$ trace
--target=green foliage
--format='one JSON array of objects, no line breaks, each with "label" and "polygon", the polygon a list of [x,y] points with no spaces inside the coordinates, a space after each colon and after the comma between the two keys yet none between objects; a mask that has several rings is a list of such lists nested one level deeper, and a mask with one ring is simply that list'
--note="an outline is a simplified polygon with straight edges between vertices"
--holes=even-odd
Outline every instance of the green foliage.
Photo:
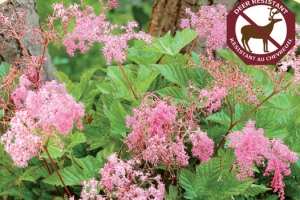
[{"label": "green foliage", "polygon": [[[162,37],[153,39],[153,43],[149,46],[143,41],[134,41],[132,47],[128,49],[128,59],[123,66],[113,66],[103,67],[105,62],[94,59],[98,53],[100,46],[91,49],[92,55],[79,57],[79,61],[75,61],[63,55],[54,54],[55,62],[64,72],[57,70],[56,74],[60,81],[66,84],[67,92],[73,95],[77,102],[82,102],[85,107],[85,115],[82,121],[84,126],[83,130],[71,130],[67,139],[59,135],[47,141],[50,158],[45,150],[37,157],[30,159],[28,168],[20,169],[14,167],[10,158],[4,152],[3,145],[0,145],[0,172],[1,176],[0,187],[0,196],[8,196],[12,199],[66,199],[66,195],[57,195],[64,192],[61,179],[78,199],[82,186],[80,182],[87,181],[91,178],[100,179],[99,171],[107,162],[108,157],[113,153],[117,153],[120,159],[127,160],[132,156],[124,142],[131,129],[126,126],[126,116],[132,116],[132,110],[140,105],[144,95],[149,92],[161,99],[170,99],[169,103],[181,104],[183,111],[179,114],[187,114],[191,107],[195,115],[195,120],[202,131],[206,131],[215,144],[215,154],[209,162],[204,163],[191,156],[191,142],[185,132],[189,132],[188,127],[181,127],[179,137],[183,138],[186,150],[190,157],[188,167],[163,165],[155,166],[143,161],[135,168],[164,177],[165,191],[165,199],[169,200],[182,199],[207,199],[211,200],[234,199],[276,199],[278,195],[273,195],[269,187],[271,178],[263,176],[264,167],[253,167],[256,176],[242,181],[236,178],[237,170],[235,166],[236,159],[234,150],[227,147],[227,136],[234,131],[241,131],[249,119],[256,121],[256,128],[263,128],[265,137],[282,139],[289,148],[300,156],[300,138],[299,95],[293,95],[288,88],[285,93],[276,91],[278,86],[273,82],[279,77],[271,77],[264,70],[247,66],[234,54],[227,50],[218,50],[218,54],[232,64],[238,65],[240,70],[248,76],[254,83],[253,88],[257,88],[261,93],[257,95],[262,105],[254,105],[247,102],[238,102],[235,95],[244,92],[239,90],[228,94],[219,110],[211,114],[204,112],[203,106],[198,99],[193,99],[186,89],[191,85],[198,89],[211,88],[212,76],[201,65],[201,60],[194,51],[189,55],[179,53],[181,49],[196,38],[196,31],[185,29],[177,32],[173,38],[169,33]],[[286,198],[299,199],[300,161],[291,165],[292,174],[284,179],[286,186]],[[125,5],[120,16],[115,16],[116,9],[111,12],[107,19],[123,21],[122,16],[127,15],[124,11],[133,10],[137,12],[129,15],[146,24],[145,18],[149,13],[149,9],[139,1],[135,1],[133,6]],[[0,77],[4,77],[9,71],[8,64],[1,64]],[[58,139],[65,143],[65,148],[61,149],[57,142]],[[132,89],[138,96],[138,100],[133,96]],[[287,74],[284,79],[289,80],[291,74]],[[76,62],[74,73],[70,70]],[[0,111],[1,118],[4,111]],[[143,187],[149,187],[146,183]],[[101,194],[105,191],[101,188]],[[101,10],[97,7],[96,12]]]},{"label": "green foliage", "polygon": [[184,198],[189,199],[226,199],[232,196],[242,194],[246,192],[247,188],[254,182],[251,179],[243,181],[238,181],[236,177],[231,173],[221,173],[222,170],[221,161],[219,158],[213,158],[210,162],[198,165],[195,174],[185,169],[181,170],[179,181],[179,183],[185,190]]},{"label": "green foliage", "polygon": [[153,38],[153,40],[152,45],[145,48],[144,50],[149,51],[160,53],[162,54],[174,56],[179,53],[180,50],[194,39],[196,38],[196,31],[187,29],[182,30],[181,32],[177,31],[174,38],[170,35],[169,31],[165,36],[158,38]]}]

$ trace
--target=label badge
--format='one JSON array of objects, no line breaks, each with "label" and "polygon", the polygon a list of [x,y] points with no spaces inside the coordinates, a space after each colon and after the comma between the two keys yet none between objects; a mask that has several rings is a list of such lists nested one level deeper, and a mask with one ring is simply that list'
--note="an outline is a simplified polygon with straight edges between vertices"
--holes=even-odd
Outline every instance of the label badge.
[{"label": "label badge", "polygon": [[274,65],[279,62],[282,57],[295,45],[295,16],[280,0],[243,0],[227,15],[227,44],[247,65]]}]

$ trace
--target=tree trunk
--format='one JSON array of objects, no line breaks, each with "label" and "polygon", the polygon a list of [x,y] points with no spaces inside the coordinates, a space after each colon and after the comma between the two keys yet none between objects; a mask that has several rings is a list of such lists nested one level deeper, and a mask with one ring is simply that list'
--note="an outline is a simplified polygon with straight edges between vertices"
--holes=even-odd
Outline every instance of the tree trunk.
[{"label": "tree trunk", "polygon": [[[36,28],[40,27],[39,17],[37,13],[36,8],[35,0],[8,0],[1,4],[0,5],[1,12],[4,5],[9,4],[14,8],[16,12],[23,10],[27,12],[26,22],[30,24],[32,27]],[[21,48],[19,43],[16,39],[12,38],[13,39],[5,40],[6,45],[5,49],[0,51],[0,63],[4,61],[7,62],[11,62],[16,60],[22,56],[21,52]],[[31,44],[30,37],[32,36],[32,32],[29,31],[29,35],[28,33],[27,36],[22,38],[22,42],[30,55],[34,56],[38,56],[42,54],[42,45],[35,43]],[[55,68],[51,61],[51,58],[47,49],[45,56],[47,58],[47,62],[43,66],[43,78],[45,81],[54,80],[58,79],[53,73],[55,70]],[[27,26],[26,29],[31,27]],[[4,37],[1,34],[0,37]]]},{"label": "tree trunk", "polygon": [[[171,35],[174,36],[177,30],[181,30],[180,26],[180,22],[182,18],[186,18],[188,17],[185,12],[185,8],[190,8],[193,12],[197,12],[200,6],[209,5],[224,4],[228,11],[232,10],[235,5],[240,1],[238,0],[156,0],[154,4],[152,12],[149,23],[148,30],[149,34],[155,37],[159,37],[165,35],[169,31],[171,31]],[[205,39],[199,38],[193,50],[198,53],[206,54]],[[186,52],[191,48],[191,43],[181,50],[182,54]]]}]

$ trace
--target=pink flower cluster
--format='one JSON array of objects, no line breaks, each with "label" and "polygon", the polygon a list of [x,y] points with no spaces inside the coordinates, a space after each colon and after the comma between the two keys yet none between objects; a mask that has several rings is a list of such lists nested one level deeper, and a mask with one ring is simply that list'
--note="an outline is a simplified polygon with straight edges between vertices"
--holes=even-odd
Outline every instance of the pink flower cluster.
[{"label": "pink flower cluster", "polygon": [[280,64],[281,66],[279,67],[283,73],[287,71],[289,66],[293,68],[294,70],[294,82],[298,83],[300,80],[300,55],[297,55],[296,52],[298,48],[300,45],[300,24],[297,24],[296,22],[296,33],[295,44],[293,48],[287,53],[287,58],[286,60],[281,62]]},{"label": "pink flower cluster", "polygon": [[176,106],[173,104],[168,105],[167,102],[160,100],[153,100],[149,103],[147,102],[147,98],[144,98],[140,107],[133,110],[134,114],[134,117],[128,116],[126,117],[127,123],[127,127],[131,127],[132,129],[125,142],[129,148],[129,151],[133,152],[137,155],[141,155],[143,159],[155,165],[162,164],[178,164],[184,166],[188,165],[188,161],[189,157],[186,153],[183,139],[179,137],[179,129],[176,128],[177,123],[176,118],[177,113]]},{"label": "pink flower cluster", "polygon": [[[100,15],[96,15],[93,11],[93,7],[87,6],[84,10],[83,5],[75,4],[71,5],[67,8],[63,7],[63,3],[53,4],[55,14],[54,18],[57,19],[62,18],[63,28],[66,30],[68,27],[71,19],[74,18],[76,22],[72,33],[67,33],[63,43],[66,47],[68,54],[74,57],[74,52],[79,49],[81,53],[86,53],[94,43],[99,42],[104,44],[102,51],[103,54],[106,59],[108,65],[110,64],[113,58],[116,62],[123,63],[126,59],[126,49],[128,48],[127,41],[134,39],[143,40],[150,45],[151,41],[151,36],[142,31],[136,33],[134,29],[138,27],[137,22],[128,22],[126,26],[116,25],[106,20],[106,15],[105,17],[104,11],[110,9],[109,6],[117,7],[118,5],[117,0],[110,0],[103,10]],[[120,35],[114,35],[113,32],[117,29],[123,31]],[[101,0],[100,3],[104,6]]]},{"label": "pink flower cluster", "polygon": [[5,151],[12,157],[14,164],[20,167],[26,167],[29,159],[37,155],[43,150],[43,146],[51,136],[57,137],[56,134],[61,134],[68,137],[68,132],[73,129],[74,122],[78,124],[78,128],[83,128],[79,118],[84,117],[84,109],[82,103],[77,104],[73,97],[66,92],[66,86],[63,84],[59,84],[54,81],[46,83],[36,90],[31,90],[32,83],[27,76],[23,75],[20,78],[20,86],[16,88],[12,95],[13,100],[17,107],[17,111],[10,123],[10,130],[1,137],[1,143],[4,143]]},{"label": "pink flower cluster", "polygon": [[[220,87],[216,86],[212,88],[212,91],[209,91],[205,89],[200,90],[200,92],[199,96],[200,102],[211,115],[214,111],[216,111],[221,107],[221,103],[223,99],[227,96],[227,89],[224,87]],[[206,100],[206,102],[204,103],[202,102]]]},{"label": "pink flower cluster", "polygon": [[192,143],[192,156],[195,157],[199,158],[202,162],[208,162],[213,154],[214,148],[214,141],[208,137],[206,132],[202,132],[201,130],[197,130],[195,133],[190,135],[190,140]]},{"label": "pink flower cluster", "polygon": [[212,51],[218,49],[222,48],[226,42],[226,19],[227,13],[225,5],[218,4],[217,6],[201,6],[201,7],[197,14],[193,13],[190,8],[186,8],[186,13],[192,17],[189,19],[183,19],[181,22],[181,28],[185,28],[190,27],[195,28],[199,37],[207,38],[206,39],[207,54],[212,57]]},{"label": "pink flower cluster", "polygon": [[205,69],[205,70],[215,79],[211,81],[212,85],[216,88],[226,88],[228,93],[235,92],[235,101],[238,102],[246,102],[246,103],[250,102],[255,105],[257,105],[260,103],[256,95],[260,92],[259,88],[254,88],[254,81],[244,73],[240,70],[240,66],[232,64],[224,64],[224,62],[220,60],[214,60],[216,59],[206,57],[202,55],[199,55],[200,60],[202,61],[201,68]]},{"label": "pink flower cluster", "polygon": [[[282,180],[284,175],[286,176],[290,174],[290,163],[295,163],[298,159],[297,154],[289,150],[287,146],[279,139],[274,139],[270,141],[269,139],[263,136],[264,130],[261,128],[255,131],[255,122],[250,119],[242,131],[238,131],[231,133],[229,137],[230,139],[228,146],[232,148],[235,148],[236,164],[239,170],[237,177],[240,179],[244,179],[253,176],[254,174],[252,167],[255,166],[266,166],[266,170],[263,176],[269,176],[271,171],[274,173],[272,181],[270,186],[274,188],[274,192],[278,192],[281,199],[282,200],[284,199],[284,184]],[[265,161],[268,161],[266,165]]]},{"label": "pink flower cluster", "polygon": [[[116,154],[109,155],[108,161],[100,171],[101,176],[101,180],[99,181],[92,179],[88,182],[85,181],[81,184],[84,186],[81,194],[82,200],[95,199],[99,200],[112,199],[114,198],[122,200],[147,200],[151,199],[162,200],[164,199],[165,185],[160,181],[161,177],[159,175],[155,177],[151,177],[151,173],[145,173],[140,170],[136,170],[136,166],[141,163],[136,159],[128,160],[126,163],[122,160],[118,159]],[[103,188],[105,195],[100,195],[99,192],[100,188]],[[152,183],[156,181],[156,184]]]}]

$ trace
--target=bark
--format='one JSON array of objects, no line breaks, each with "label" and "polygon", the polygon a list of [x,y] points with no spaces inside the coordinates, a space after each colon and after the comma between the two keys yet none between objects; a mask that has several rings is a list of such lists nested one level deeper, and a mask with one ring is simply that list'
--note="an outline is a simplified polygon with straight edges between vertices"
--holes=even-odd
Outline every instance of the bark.
[{"label": "bark", "polygon": [[[173,37],[177,31],[181,30],[180,25],[180,19],[189,17],[185,13],[185,8],[190,8],[193,12],[197,12],[200,6],[205,5],[209,5],[224,4],[229,12],[240,0],[156,0],[154,4],[152,12],[149,23],[148,29],[148,33],[155,37],[159,37],[165,35],[169,30]],[[193,50],[198,53],[206,54],[205,39],[199,38]],[[191,43],[181,50],[182,53],[186,53],[191,47]]]},{"label": "bark", "polygon": [[[0,5],[1,12],[4,5],[9,4],[14,8],[16,12],[23,10],[27,12],[27,17],[26,21],[33,27],[38,28],[40,27],[39,17],[37,13],[35,0],[8,0]],[[21,52],[21,48],[19,42],[15,39],[10,39],[5,41],[6,43],[6,48],[0,51],[0,63],[4,61],[7,62],[12,62],[16,60],[22,56]],[[45,56],[47,58],[47,62],[43,66],[43,79],[46,81],[53,80],[57,80],[57,77],[53,73],[55,70],[55,68],[51,61],[51,58],[47,49]],[[34,56],[38,56],[42,54],[42,45],[38,44],[32,44],[30,40],[32,33],[30,32],[26,37],[22,38],[22,42],[28,51],[30,55]],[[27,27],[26,26],[23,28],[30,28],[29,26]]]}]

